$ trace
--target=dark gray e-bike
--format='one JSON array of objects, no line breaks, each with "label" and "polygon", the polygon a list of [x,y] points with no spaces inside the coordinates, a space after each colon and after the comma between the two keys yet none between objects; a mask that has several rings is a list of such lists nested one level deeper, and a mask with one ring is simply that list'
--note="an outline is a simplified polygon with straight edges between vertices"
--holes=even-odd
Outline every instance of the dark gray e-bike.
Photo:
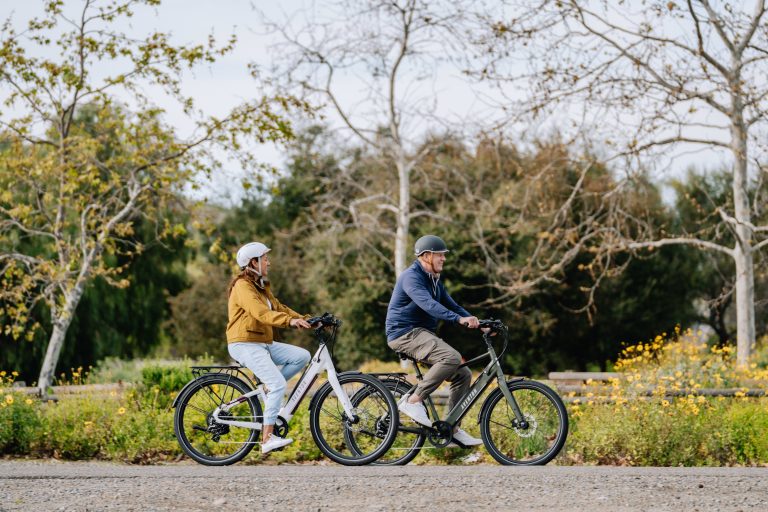
[{"label": "dark gray e-bike", "polygon": [[[495,381],[499,385],[485,399],[478,416],[483,444],[496,461],[505,465],[543,465],[555,458],[565,444],[568,431],[568,419],[565,406],[557,393],[542,383],[522,377],[506,380],[499,361],[508,346],[508,329],[501,321],[491,319],[480,321],[487,352],[462,364],[467,366],[488,357],[490,361],[466,393],[449,412],[444,420],[440,420],[433,401],[429,396],[424,401],[428,414],[433,421],[432,427],[424,427],[401,414],[397,438],[388,452],[374,462],[375,465],[404,465],[415,458],[427,440],[436,448],[443,448],[452,443],[461,447],[461,443],[452,439],[454,429],[489,385]],[[404,400],[416,387],[405,379],[404,373],[377,374],[398,401]],[[412,360],[418,380],[423,380],[419,362],[405,354],[398,353],[402,359]],[[497,334],[503,341],[503,347],[498,356],[491,343]],[[364,390],[351,398],[353,403],[366,399]]]}]

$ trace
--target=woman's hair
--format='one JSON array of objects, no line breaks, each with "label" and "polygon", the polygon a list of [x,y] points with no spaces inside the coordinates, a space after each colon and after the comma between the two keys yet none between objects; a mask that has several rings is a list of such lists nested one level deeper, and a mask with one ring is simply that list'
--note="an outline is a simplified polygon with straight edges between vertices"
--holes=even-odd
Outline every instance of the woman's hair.
[{"label": "woman's hair", "polygon": [[243,279],[247,280],[255,284],[255,280],[252,272],[245,268],[240,271],[240,273],[233,278],[230,282],[228,287],[227,298],[231,295],[232,290],[238,280]]}]

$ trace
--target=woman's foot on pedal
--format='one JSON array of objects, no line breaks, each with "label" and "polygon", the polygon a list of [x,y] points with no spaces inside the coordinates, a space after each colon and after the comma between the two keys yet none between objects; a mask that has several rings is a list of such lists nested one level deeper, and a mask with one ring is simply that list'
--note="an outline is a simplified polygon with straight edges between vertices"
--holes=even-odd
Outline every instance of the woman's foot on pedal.
[{"label": "woman's foot on pedal", "polygon": [[289,438],[282,438],[278,437],[273,434],[270,434],[269,438],[265,441],[261,443],[261,450],[263,455],[273,450],[275,450],[291,444],[293,440]]},{"label": "woman's foot on pedal", "polygon": [[406,401],[398,406],[400,412],[408,416],[418,423],[425,426],[430,427],[432,426],[432,422],[428,417],[426,409],[422,403],[411,403]]}]

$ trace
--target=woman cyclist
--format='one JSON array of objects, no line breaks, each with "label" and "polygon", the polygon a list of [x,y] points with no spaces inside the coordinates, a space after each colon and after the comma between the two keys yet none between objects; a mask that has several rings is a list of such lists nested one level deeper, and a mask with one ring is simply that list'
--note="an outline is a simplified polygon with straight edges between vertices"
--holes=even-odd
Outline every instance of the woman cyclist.
[{"label": "woman cyclist", "polygon": [[263,420],[261,449],[263,454],[292,443],[292,439],[273,436],[274,427],[285,392],[287,380],[303,369],[311,357],[306,349],[273,341],[273,327],[309,329],[311,325],[301,315],[278,301],[273,295],[267,278],[270,265],[267,253],[271,250],[261,242],[252,242],[243,246],[237,251],[236,258],[241,271],[230,283],[228,294],[228,323],[226,331],[229,353],[236,361],[250,369],[267,388],[266,400]]}]

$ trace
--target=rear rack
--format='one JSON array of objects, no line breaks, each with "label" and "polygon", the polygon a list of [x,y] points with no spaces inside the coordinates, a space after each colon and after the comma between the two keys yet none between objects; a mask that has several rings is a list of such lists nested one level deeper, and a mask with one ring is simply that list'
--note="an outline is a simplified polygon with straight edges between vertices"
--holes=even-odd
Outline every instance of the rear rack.
[{"label": "rear rack", "polygon": [[193,375],[196,380],[207,374],[223,373],[232,376],[236,376],[240,375],[244,377],[244,381],[254,389],[261,383],[255,375],[252,377],[242,370],[247,367],[240,365],[206,365],[202,366],[190,366]]},{"label": "rear rack", "polygon": [[370,375],[377,377],[379,379],[388,377],[391,378],[403,378],[407,377],[408,373],[406,372],[373,372],[365,374]]}]

